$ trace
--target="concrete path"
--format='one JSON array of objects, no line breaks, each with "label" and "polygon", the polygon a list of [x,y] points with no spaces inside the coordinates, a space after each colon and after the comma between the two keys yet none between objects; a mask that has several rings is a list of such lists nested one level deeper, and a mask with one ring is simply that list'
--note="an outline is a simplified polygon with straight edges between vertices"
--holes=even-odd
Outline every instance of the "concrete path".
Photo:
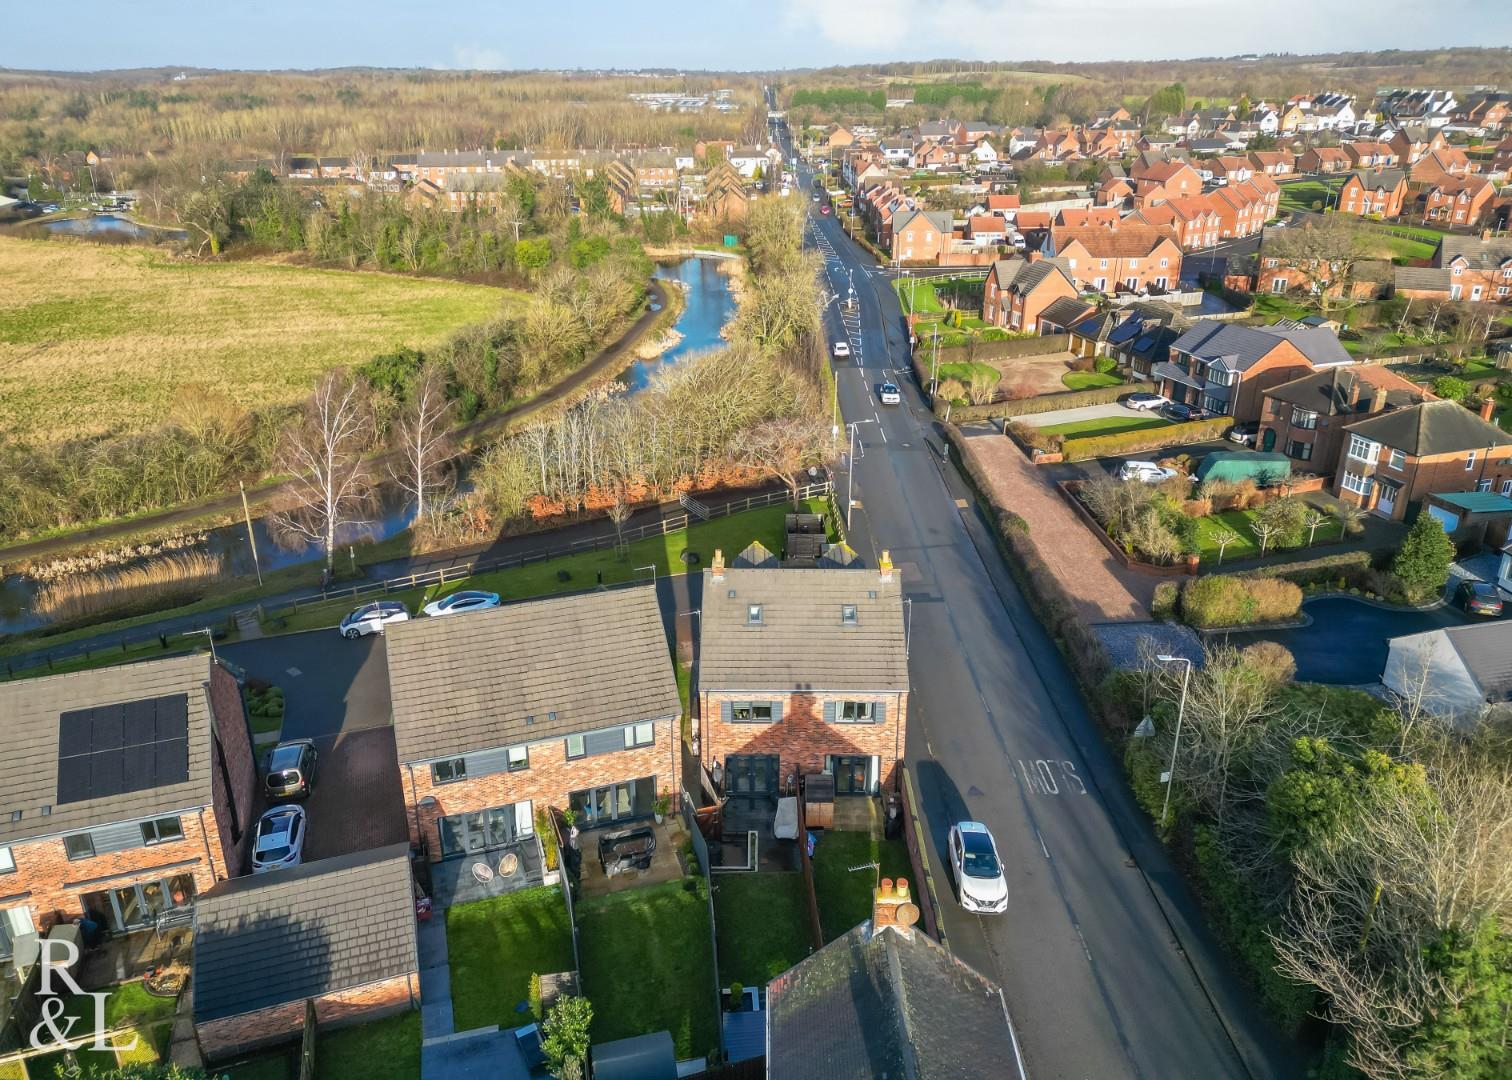
[{"label": "concrete path", "polygon": [[437,911],[430,920],[419,924],[418,933],[421,991],[422,1037],[426,1040],[452,1035],[454,1031],[454,1020],[451,995],[448,950],[444,912]]},{"label": "concrete path", "polygon": [[421,1080],[528,1080],[531,1073],[511,1031],[501,1031],[494,1026],[432,1039],[428,1038],[422,1045],[421,1060]]}]

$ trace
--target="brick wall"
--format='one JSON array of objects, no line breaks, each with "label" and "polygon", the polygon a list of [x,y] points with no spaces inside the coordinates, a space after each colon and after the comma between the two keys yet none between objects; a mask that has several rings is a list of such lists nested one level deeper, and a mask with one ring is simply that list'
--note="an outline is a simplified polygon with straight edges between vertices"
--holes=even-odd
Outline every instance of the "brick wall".
[{"label": "brick wall", "polygon": [[[779,755],[782,779],[794,771],[801,774],[822,771],[825,755],[877,755],[881,758],[879,776],[884,787],[897,783],[897,765],[905,749],[908,693],[849,693],[839,694],[733,692],[700,692],[701,755],[705,768],[734,754]],[[823,719],[825,701],[886,700],[887,718],[883,724],[826,724]],[[783,720],[772,724],[724,723],[721,706],[725,701],[779,700],[783,701]]]},{"label": "brick wall", "polygon": [[[306,1003],[300,1000],[236,1016],[204,1022],[195,1026],[202,1052],[208,1060],[224,1059],[298,1038],[303,1029]],[[379,982],[315,998],[316,1021],[321,1029],[375,1020],[419,1006],[419,975],[413,972]]]},{"label": "brick wall", "polygon": [[246,848],[245,838],[251,830],[258,776],[258,770],[241,692],[233,677],[218,665],[211,668],[210,699],[215,718],[215,731],[220,747],[212,744],[211,757],[213,818],[207,817],[207,826],[213,834],[221,876],[239,876],[243,871],[243,853]]},{"label": "brick wall", "polygon": [[655,722],[655,740],[650,746],[567,760],[564,738],[537,743],[529,746],[529,768],[520,772],[492,774],[451,783],[434,784],[429,764],[406,764],[401,770],[411,843],[424,846],[433,862],[440,859],[438,820],[443,817],[531,800],[537,810],[547,805],[565,809],[569,792],[651,776],[656,777],[658,795],[672,795],[679,789],[678,721],[664,720]]}]

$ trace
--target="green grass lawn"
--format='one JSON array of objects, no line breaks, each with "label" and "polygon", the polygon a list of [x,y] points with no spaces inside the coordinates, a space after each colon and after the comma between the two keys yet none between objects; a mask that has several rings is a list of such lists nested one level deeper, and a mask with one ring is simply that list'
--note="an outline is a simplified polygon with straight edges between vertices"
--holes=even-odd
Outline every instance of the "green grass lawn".
[{"label": "green grass lawn", "polygon": [[902,307],[905,313],[915,312],[920,314],[933,313],[943,313],[944,306],[939,299],[933,284],[920,278],[896,278],[893,285],[899,296]]},{"label": "green grass lawn", "polygon": [[538,887],[484,900],[453,906],[446,912],[449,965],[456,1030],[463,1031],[492,1024],[507,1028],[531,1021],[516,1006],[527,1001],[530,976],[571,970],[574,962],[568,913],[557,887]]},{"label": "green grass lawn", "polygon": [[[1260,557],[1260,543],[1252,527],[1258,520],[1258,512],[1251,510],[1231,510],[1219,512],[1197,520],[1199,554],[1203,562],[1217,564],[1219,555],[1218,546],[1213,538],[1220,528],[1228,528],[1240,538],[1229,545],[1223,550],[1223,563],[1240,559]],[[1319,543],[1339,538],[1342,527],[1335,519],[1330,518],[1329,522],[1318,529],[1314,540]],[[1266,554],[1274,554],[1277,549],[1273,540]],[[1307,534],[1304,529],[1303,538],[1305,543]]]},{"label": "green grass lawn", "polygon": [[1122,377],[1116,373],[1082,372],[1073,371],[1065,373],[1062,377],[1062,383],[1072,390],[1085,390],[1119,385],[1124,381]]},{"label": "green grass lawn", "polygon": [[869,918],[878,875],[869,869],[852,871],[848,868],[868,862],[881,862],[880,876],[895,879],[900,876],[910,879],[910,888],[923,886],[914,882],[906,847],[902,840],[874,840],[868,833],[825,830],[816,848],[813,863],[816,896],[825,942],[834,940]]},{"label": "green grass lawn", "polygon": [[1393,261],[1400,265],[1410,264],[1412,260],[1431,258],[1436,248],[1436,243],[1387,234],[1383,234],[1377,238],[1381,248]]},{"label": "green grass lawn", "polygon": [[1039,428],[1042,433],[1072,437],[1091,437],[1170,426],[1171,421],[1157,416],[1140,415],[1136,416],[1109,416]]},{"label": "green grass lawn", "polygon": [[938,364],[938,377],[942,382],[948,379],[955,379],[969,385],[974,375],[987,380],[994,385],[1001,379],[1001,372],[991,365],[980,362],[954,362]]},{"label": "green grass lawn", "polygon": [[1343,181],[1339,180],[1310,180],[1280,184],[1280,195],[1278,205],[1279,211],[1310,211],[1314,209],[1313,202],[1319,202],[1328,206],[1334,193]]},{"label": "green grass lawn", "polygon": [[[289,632],[335,626],[355,605],[377,599],[400,600],[414,611],[436,598],[464,588],[498,592],[505,601],[594,588],[600,571],[607,586],[650,577],[644,567],[654,564],[658,577],[689,568],[681,556],[690,549],[699,555],[698,568],[708,566],[716,549],[722,550],[728,562],[755,539],[780,556],[785,538],[785,515],[791,511],[791,503],[784,503],[694,524],[691,528],[631,543],[624,558],[607,549],[541,561],[449,582],[444,586],[410,589],[302,606],[296,613],[275,612],[272,629]],[[806,502],[805,512],[823,514],[828,506],[823,498]]]},{"label": "green grass lawn", "polygon": [[215,1073],[216,1077],[223,1077],[227,1080],[294,1080],[298,1073],[291,1054],[286,1048],[275,1052],[258,1056],[228,1067],[218,1067]]},{"label": "green grass lawn", "polygon": [[420,1012],[410,1011],[392,1017],[317,1034],[314,1072],[316,1077],[362,1077],[366,1080],[419,1080],[422,1036]]},{"label": "green grass lawn", "polygon": [[679,1060],[706,1055],[719,1045],[708,909],[701,876],[581,900],[576,907],[579,927],[583,990],[594,1006],[592,1036],[595,1043],[667,1029],[671,1033]]},{"label": "green grass lawn", "polygon": [[1282,294],[1263,293],[1256,295],[1253,310],[1254,314],[1272,321],[1282,318],[1301,319],[1316,313],[1313,307],[1289,295]]},{"label": "green grass lawn", "polygon": [[[158,997],[147,992],[139,980],[120,984],[112,988],[105,1004],[105,1025],[109,1028],[130,1024],[149,1025],[155,1022],[170,1019],[174,1014],[176,999]],[[79,1017],[78,1031],[84,1031],[86,1025],[92,1030],[95,1013],[95,999],[81,994],[66,1001],[63,1016]]]},{"label": "green grass lawn", "polygon": [[726,987],[737,981],[747,986],[763,985],[807,956],[812,949],[805,884],[799,872],[728,874],[715,875],[714,900],[720,978]]}]

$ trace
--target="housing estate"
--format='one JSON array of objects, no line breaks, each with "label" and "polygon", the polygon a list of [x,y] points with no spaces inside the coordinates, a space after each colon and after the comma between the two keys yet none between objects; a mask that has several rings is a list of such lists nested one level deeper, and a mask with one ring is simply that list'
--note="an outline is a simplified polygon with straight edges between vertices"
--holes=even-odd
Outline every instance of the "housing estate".
[{"label": "housing estate", "polygon": [[723,770],[725,791],[737,794],[775,794],[804,774],[833,773],[837,795],[872,794],[898,783],[898,766],[904,755],[909,689],[901,581],[884,552],[880,569],[727,567],[718,552],[704,576],[700,623],[701,650],[694,677],[700,728],[700,759],[710,771]]}]

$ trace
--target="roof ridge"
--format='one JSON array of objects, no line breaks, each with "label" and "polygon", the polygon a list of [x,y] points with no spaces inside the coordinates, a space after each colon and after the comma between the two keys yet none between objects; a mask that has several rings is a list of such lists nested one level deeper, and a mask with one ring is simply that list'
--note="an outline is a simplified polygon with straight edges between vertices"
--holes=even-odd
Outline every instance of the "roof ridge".
[{"label": "roof ridge", "polygon": [[899,1048],[904,1072],[908,1080],[919,1080],[919,1065],[908,1004],[908,991],[903,972],[899,944],[905,931],[894,928],[884,928],[894,930],[883,937],[883,949],[888,966],[891,995],[898,1017],[898,1024],[903,1036]]}]

